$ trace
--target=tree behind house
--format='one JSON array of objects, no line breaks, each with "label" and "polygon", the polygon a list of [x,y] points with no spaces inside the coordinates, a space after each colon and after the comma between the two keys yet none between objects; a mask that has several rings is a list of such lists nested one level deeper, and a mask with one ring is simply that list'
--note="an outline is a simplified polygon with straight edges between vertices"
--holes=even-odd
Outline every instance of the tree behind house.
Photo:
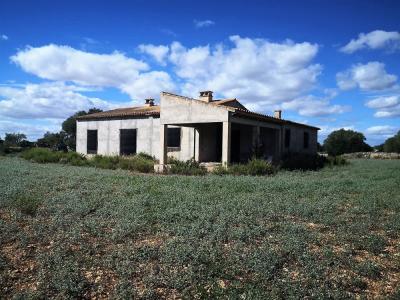
[{"label": "tree behind house", "polygon": [[328,154],[333,156],[340,155],[346,153],[363,152],[370,151],[373,149],[365,142],[366,138],[362,133],[351,130],[340,129],[332,132],[327,138],[324,142],[323,147],[328,153]]},{"label": "tree behind house", "polygon": [[387,139],[384,144],[383,147],[384,152],[393,152],[400,153],[400,131],[398,131],[396,135],[392,137]]}]

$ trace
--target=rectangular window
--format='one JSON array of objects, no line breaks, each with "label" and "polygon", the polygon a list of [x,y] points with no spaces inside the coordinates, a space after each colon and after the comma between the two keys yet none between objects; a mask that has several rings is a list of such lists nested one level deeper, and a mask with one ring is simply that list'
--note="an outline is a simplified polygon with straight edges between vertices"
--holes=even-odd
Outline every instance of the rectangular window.
[{"label": "rectangular window", "polygon": [[168,128],[167,137],[167,147],[179,148],[181,144],[181,128]]},{"label": "rectangular window", "polygon": [[136,129],[120,129],[120,155],[129,155],[136,154],[136,149],[137,133]]},{"label": "rectangular window", "polygon": [[289,148],[290,146],[291,135],[291,131],[290,129],[286,129],[285,132],[285,148]]},{"label": "rectangular window", "polygon": [[309,146],[309,134],[308,132],[304,132],[304,149],[307,149]]},{"label": "rectangular window", "polygon": [[98,134],[97,130],[87,130],[87,154],[97,154],[98,144]]}]

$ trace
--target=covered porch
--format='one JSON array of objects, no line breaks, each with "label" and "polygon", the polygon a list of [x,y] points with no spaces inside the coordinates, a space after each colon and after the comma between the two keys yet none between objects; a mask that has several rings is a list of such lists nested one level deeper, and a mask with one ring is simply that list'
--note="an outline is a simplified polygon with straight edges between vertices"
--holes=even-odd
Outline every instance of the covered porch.
[{"label": "covered porch", "polygon": [[255,155],[271,161],[279,159],[281,151],[282,121],[277,119],[249,112],[239,102],[233,102],[237,107],[222,105],[217,101],[212,101],[212,92],[201,92],[200,100],[184,97],[165,92],[161,93],[160,102],[160,165],[161,171],[167,163],[168,147],[168,126],[186,127],[193,129],[193,140],[187,145],[182,145],[182,148],[190,147],[190,157],[201,163],[219,163],[225,165],[236,163],[246,162]]},{"label": "covered porch", "polygon": [[167,163],[168,150],[167,143],[167,134],[169,126],[189,127],[193,130],[192,157],[197,161],[201,163],[219,163],[226,165],[233,163],[244,163],[255,156],[271,161],[279,160],[281,140],[281,130],[278,126],[274,127],[273,124],[268,124],[250,120],[239,119],[225,122],[215,122],[184,124],[180,123],[162,124],[160,130],[160,145],[161,147],[160,164],[163,165]]}]

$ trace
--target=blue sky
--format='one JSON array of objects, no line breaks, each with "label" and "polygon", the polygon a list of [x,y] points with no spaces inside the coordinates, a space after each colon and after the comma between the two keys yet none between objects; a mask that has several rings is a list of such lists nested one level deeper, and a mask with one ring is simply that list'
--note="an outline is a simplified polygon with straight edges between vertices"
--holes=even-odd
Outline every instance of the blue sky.
[{"label": "blue sky", "polygon": [[0,1],[0,137],[6,132],[20,131],[26,133],[30,139],[35,139],[47,131],[59,131],[62,120],[76,111],[96,106],[104,109],[141,104],[147,96],[157,98],[161,90],[196,97],[200,90],[212,89],[218,98],[236,97],[251,109],[270,115],[274,109],[282,109],[284,118],[319,126],[321,130],[319,136],[321,142],[333,129],[348,128],[363,132],[372,145],[380,143],[400,129],[400,1],[67,1],[5,1]]}]

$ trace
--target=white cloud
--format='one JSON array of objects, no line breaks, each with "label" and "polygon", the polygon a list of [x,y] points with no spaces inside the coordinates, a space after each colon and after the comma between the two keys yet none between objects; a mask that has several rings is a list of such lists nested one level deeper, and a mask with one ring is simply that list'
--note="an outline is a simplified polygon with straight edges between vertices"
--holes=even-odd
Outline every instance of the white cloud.
[{"label": "white cloud", "polygon": [[[67,46],[61,46],[52,44],[35,48],[30,46],[10,58],[27,72],[34,74],[44,79],[73,82],[80,85],[108,87],[115,87],[128,94],[134,99],[142,99],[148,96],[158,96],[160,90],[173,90],[174,86],[172,81],[167,73],[163,72],[163,77],[159,73],[147,72],[150,68],[145,62],[128,57],[121,53],[117,52],[110,54],[100,54],[81,51]],[[146,94],[139,90],[132,89],[138,82],[142,85],[146,78],[151,80],[149,83],[153,88],[151,95]],[[161,77],[161,81],[156,80]]]},{"label": "white cloud", "polygon": [[7,35],[3,34],[1,35],[0,36],[0,40],[4,40],[5,41],[9,39]]},{"label": "white cloud", "polygon": [[400,95],[392,95],[390,96],[383,96],[375,98],[366,102],[366,106],[373,109],[376,109],[374,116],[379,118],[392,117],[399,117],[400,115]]},{"label": "white cloud", "polygon": [[2,117],[28,119],[59,118],[65,118],[81,110],[86,110],[93,107],[104,109],[109,109],[113,107],[111,104],[98,98],[87,97],[79,93],[82,89],[78,87],[57,82],[53,83],[31,84],[16,87],[0,86],[0,114]]},{"label": "white cloud", "polygon": [[162,46],[164,45],[157,46],[150,44],[142,44],[138,47],[141,52],[142,52],[149,55],[155,59],[156,61],[162,65],[165,65],[165,60],[170,49],[166,46]]},{"label": "white cloud", "polygon": [[400,32],[393,31],[391,32],[379,30],[375,30],[370,32],[366,34],[364,33],[360,33],[357,39],[353,39],[346,45],[339,50],[343,52],[349,54],[364,48],[377,49],[386,48],[392,50],[400,49]]},{"label": "white cloud", "polygon": [[324,124],[322,125],[316,125],[321,129],[318,131],[318,135],[322,140],[326,138],[331,132],[336,131],[341,129],[350,130],[356,130],[354,126],[353,125],[339,126],[332,126]]},{"label": "white cloud", "polygon": [[374,91],[388,89],[393,87],[396,85],[397,77],[396,75],[388,74],[385,69],[385,64],[378,62],[370,62],[366,64],[360,64],[354,65],[349,69],[343,72],[337,73],[336,77],[338,86],[343,90],[346,90],[358,87],[363,90],[370,91]]},{"label": "white cloud", "polygon": [[214,25],[215,25],[215,22],[211,20],[195,20],[193,21],[196,28],[200,28],[207,27]]},{"label": "white cloud", "polygon": [[223,97],[237,97],[248,107],[263,111],[271,110],[273,106],[296,98],[311,90],[315,85],[322,68],[319,64],[314,64],[313,60],[318,52],[318,45],[306,42],[302,43],[295,43],[289,40],[279,43],[275,43],[262,39],[242,38],[238,36],[231,36],[230,40],[232,44],[228,46],[220,44],[213,47],[209,45],[187,48],[176,41],[170,45],[169,61],[173,64],[175,73],[182,81],[181,92],[197,98],[197,92],[206,89],[213,90]]},{"label": "white cloud", "polygon": [[23,133],[27,136],[28,140],[34,141],[43,136],[44,132],[57,132],[61,130],[61,123],[56,124],[52,122],[48,121],[43,122],[46,124],[33,124],[29,121],[13,120],[0,120],[0,136],[4,139],[6,133]]},{"label": "white cloud", "polygon": [[388,125],[381,125],[379,126],[373,126],[366,129],[366,134],[369,136],[381,137],[388,138],[394,135],[397,131],[396,127]]},{"label": "white cloud", "polygon": [[291,101],[282,103],[281,108],[284,110],[288,109],[289,110],[296,110],[301,116],[305,116],[318,117],[325,116],[333,114],[338,114],[343,113],[350,110],[350,106],[334,105],[330,105],[330,97],[323,98],[319,98],[312,95],[308,95],[303,97],[297,98]]}]

